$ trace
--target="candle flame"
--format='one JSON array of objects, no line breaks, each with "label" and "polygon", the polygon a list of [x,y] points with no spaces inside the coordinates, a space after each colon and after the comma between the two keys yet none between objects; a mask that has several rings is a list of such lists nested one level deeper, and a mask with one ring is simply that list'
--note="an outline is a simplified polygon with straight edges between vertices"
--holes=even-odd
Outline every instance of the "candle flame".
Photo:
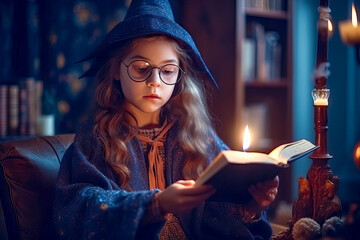
[{"label": "candle flame", "polygon": [[357,17],[356,10],[354,4],[352,4],[352,25],[355,27],[357,27]]},{"label": "candle flame", "polygon": [[333,31],[333,26],[332,22],[328,19],[328,31],[331,32]]},{"label": "candle flame", "polygon": [[243,151],[246,151],[250,146],[251,139],[249,130],[248,125],[246,125],[244,133],[243,146]]}]

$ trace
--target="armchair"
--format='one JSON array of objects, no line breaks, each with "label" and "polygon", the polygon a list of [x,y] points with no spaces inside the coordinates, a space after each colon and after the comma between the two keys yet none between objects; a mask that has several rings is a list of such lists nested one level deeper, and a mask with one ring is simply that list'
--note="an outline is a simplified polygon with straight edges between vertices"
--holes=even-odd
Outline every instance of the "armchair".
[{"label": "armchair", "polygon": [[25,140],[21,140],[5,142],[0,143],[0,196],[7,233],[9,239],[51,239],[48,222],[50,221],[48,212],[50,211],[54,188],[54,183],[56,179],[60,164],[63,155],[74,139],[74,134],[64,134],[61,135],[38,137]]}]

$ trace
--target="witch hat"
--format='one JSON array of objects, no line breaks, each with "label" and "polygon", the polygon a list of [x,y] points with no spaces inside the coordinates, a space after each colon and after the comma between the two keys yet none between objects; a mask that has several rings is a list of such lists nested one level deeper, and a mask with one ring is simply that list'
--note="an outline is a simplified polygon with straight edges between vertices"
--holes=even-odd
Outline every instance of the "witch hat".
[{"label": "witch hat", "polygon": [[186,46],[187,50],[194,61],[195,69],[201,73],[205,74],[210,81],[217,87],[217,84],[204,62],[198,49],[192,38],[188,32],[178,24],[175,22],[170,3],[166,0],[132,0],[124,20],[116,25],[105,37],[98,47],[88,56],[80,62],[92,59],[95,60],[88,71],[87,71],[80,77],[90,77],[95,75],[105,62],[104,55],[111,47],[120,45],[126,41],[133,39],[156,34],[166,35],[175,39],[181,42]]}]

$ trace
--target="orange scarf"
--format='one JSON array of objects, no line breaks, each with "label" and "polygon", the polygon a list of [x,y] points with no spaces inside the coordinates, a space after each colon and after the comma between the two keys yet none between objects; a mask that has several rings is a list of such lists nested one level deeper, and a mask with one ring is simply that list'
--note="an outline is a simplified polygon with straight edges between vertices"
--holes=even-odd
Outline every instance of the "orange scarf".
[{"label": "orange scarf", "polygon": [[168,130],[173,126],[174,122],[169,122],[154,140],[151,139],[145,136],[138,134],[137,138],[141,141],[149,143],[151,147],[148,154],[149,165],[148,172],[149,184],[150,190],[153,189],[157,188],[161,190],[165,190],[165,182],[164,169],[163,164],[164,166],[164,161],[160,155],[159,148],[160,146],[164,146],[165,136]]}]

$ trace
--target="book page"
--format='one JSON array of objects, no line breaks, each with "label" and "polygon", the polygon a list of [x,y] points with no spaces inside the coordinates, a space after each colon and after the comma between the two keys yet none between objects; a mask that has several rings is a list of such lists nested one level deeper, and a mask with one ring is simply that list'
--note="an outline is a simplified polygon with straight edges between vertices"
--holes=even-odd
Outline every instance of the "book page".
[{"label": "book page", "polygon": [[269,155],[270,156],[279,161],[280,163],[287,164],[289,160],[297,158],[300,156],[305,154],[317,147],[310,142],[304,139],[301,140],[297,141],[288,144],[284,144],[274,149]]}]

